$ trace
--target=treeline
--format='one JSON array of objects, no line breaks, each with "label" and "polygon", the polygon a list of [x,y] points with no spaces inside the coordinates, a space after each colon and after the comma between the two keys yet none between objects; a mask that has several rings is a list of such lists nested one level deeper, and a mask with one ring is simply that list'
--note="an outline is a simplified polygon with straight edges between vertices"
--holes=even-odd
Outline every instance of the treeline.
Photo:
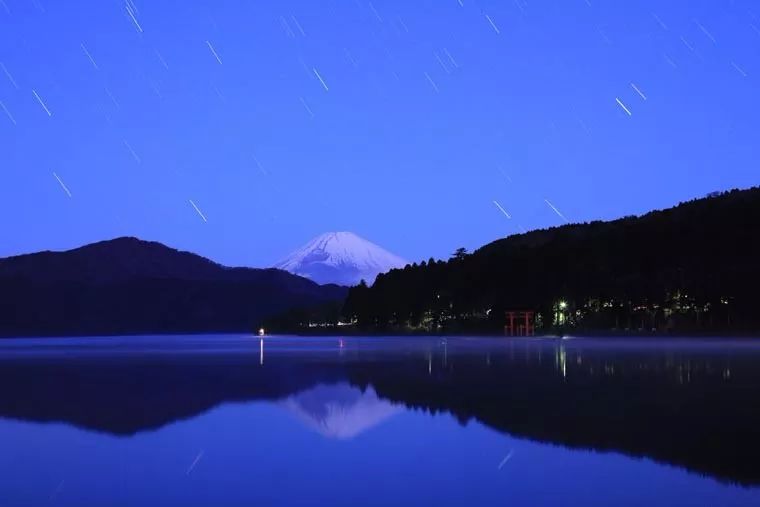
[{"label": "treeline", "polygon": [[756,332],[760,330],[760,187],[746,190],[735,190],[680,204],[674,208],[613,221],[566,225],[512,236],[493,242],[470,254],[461,248],[447,261],[431,259],[380,275],[370,288],[364,283],[350,290],[339,318],[362,331],[433,332],[501,332],[505,323],[505,310],[535,310],[537,332],[592,331]]}]

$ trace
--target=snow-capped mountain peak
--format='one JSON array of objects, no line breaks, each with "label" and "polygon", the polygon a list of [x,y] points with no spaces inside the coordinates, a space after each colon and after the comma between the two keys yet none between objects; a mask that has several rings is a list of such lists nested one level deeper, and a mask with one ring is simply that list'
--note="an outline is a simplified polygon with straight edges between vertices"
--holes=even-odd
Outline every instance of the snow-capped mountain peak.
[{"label": "snow-capped mountain peak", "polygon": [[377,275],[391,269],[405,267],[407,261],[366,240],[351,232],[328,232],[317,237],[273,266],[310,279],[320,284],[331,283],[342,285],[357,285],[362,278],[369,284],[373,283]]}]

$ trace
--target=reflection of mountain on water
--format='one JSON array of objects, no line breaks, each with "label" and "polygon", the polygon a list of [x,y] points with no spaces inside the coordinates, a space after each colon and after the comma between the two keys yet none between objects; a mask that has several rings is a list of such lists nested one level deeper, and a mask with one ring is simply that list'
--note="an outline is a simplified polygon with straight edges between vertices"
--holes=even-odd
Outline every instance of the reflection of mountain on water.
[{"label": "reflection of mountain on water", "polygon": [[199,415],[225,402],[266,401],[287,405],[314,429],[337,438],[350,438],[404,408],[451,414],[461,421],[476,420],[499,431],[539,441],[645,457],[734,482],[760,485],[760,404],[756,401],[760,388],[760,343],[720,341],[705,345],[692,341],[638,341],[634,344],[619,341],[497,340],[403,341],[391,339],[371,346],[366,339],[349,340],[339,349],[331,338],[323,343],[294,341],[289,352],[282,339],[272,341],[263,365],[258,347],[247,342],[228,353],[118,354],[93,358],[75,354],[52,353],[52,357],[10,357],[8,349],[0,358],[0,416],[33,421],[60,421],[117,435],[129,435]]},{"label": "reflection of mountain on water", "polygon": [[363,390],[345,383],[337,384],[322,384],[288,397],[282,403],[286,407],[308,426],[326,437],[343,440],[350,439],[381,423],[403,409],[379,398],[371,386]]},{"label": "reflection of mountain on water", "polygon": [[0,386],[6,386],[0,395],[0,417],[42,422],[66,422],[82,428],[126,436],[145,431],[155,430],[173,422],[194,417],[226,402],[275,401],[324,381],[337,381],[336,374],[323,368],[285,364],[259,367],[257,356],[241,356],[237,357],[212,359],[191,357],[157,358],[135,357],[128,360],[101,358],[83,360],[59,358],[54,361],[16,361],[0,362]]}]

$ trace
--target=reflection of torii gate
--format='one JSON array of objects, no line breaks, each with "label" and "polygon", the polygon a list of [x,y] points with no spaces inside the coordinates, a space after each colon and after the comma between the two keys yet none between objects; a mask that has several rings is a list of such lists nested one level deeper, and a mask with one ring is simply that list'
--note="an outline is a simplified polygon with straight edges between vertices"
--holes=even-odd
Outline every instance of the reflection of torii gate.
[{"label": "reflection of torii gate", "polygon": [[[534,320],[535,311],[506,311],[507,322],[503,329],[506,336],[533,336],[535,331]],[[522,325],[518,322],[522,320]]]}]

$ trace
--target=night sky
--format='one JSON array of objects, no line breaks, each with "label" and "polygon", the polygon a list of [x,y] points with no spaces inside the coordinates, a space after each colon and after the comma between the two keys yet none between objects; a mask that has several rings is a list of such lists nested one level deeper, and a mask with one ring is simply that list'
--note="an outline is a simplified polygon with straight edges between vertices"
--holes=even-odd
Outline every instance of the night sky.
[{"label": "night sky", "polygon": [[760,184],[760,7],[753,1],[488,0],[166,1],[98,1],[0,0],[0,256],[45,249],[63,249],[117,236],[132,235],[191,250],[230,265],[268,266],[320,232],[350,230],[408,259],[445,258],[458,246],[472,248],[522,230],[637,214],[721,190]]}]

